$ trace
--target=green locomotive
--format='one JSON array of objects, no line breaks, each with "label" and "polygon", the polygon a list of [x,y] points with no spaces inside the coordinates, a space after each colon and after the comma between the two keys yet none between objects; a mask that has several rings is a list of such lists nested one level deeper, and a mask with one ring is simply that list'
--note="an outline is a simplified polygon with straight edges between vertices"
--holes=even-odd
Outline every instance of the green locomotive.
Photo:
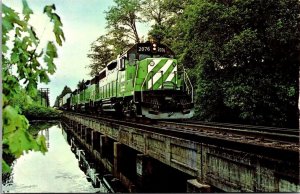
[{"label": "green locomotive", "polygon": [[146,42],[148,43],[140,43],[136,44],[116,59],[108,63],[106,67],[96,76],[92,79],[85,82],[84,86],[72,92],[69,102],[65,107],[72,110],[99,113],[106,111],[111,111],[130,116],[140,116],[155,119],[182,119],[191,118],[194,114],[193,91],[192,85],[185,70],[179,71],[177,61],[174,57],[174,53],[166,46],[161,44]]}]

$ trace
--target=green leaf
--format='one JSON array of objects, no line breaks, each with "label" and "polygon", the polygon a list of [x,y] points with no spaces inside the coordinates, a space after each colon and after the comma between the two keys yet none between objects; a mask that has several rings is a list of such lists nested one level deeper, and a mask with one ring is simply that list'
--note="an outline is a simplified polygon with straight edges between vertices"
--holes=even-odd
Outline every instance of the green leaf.
[{"label": "green leaf", "polygon": [[3,130],[4,128],[3,134],[3,138],[4,138],[8,137],[6,136],[20,129],[23,130],[28,128],[29,124],[29,123],[25,116],[21,115],[19,115],[17,111],[11,106],[7,105],[3,110]]},{"label": "green leaf", "polygon": [[11,30],[12,30],[14,26],[12,22],[8,20],[4,20],[6,19],[4,17],[2,21],[2,26],[3,32],[7,32],[6,33]]},{"label": "green leaf", "polygon": [[30,96],[35,96],[37,93],[37,83],[35,81],[31,80],[29,80],[29,82],[27,86],[26,85],[26,90]]},{"label": "green leaf", "polygon": [[23,31],[20,27],[16,27],[16,31],[15,29],[16,33],[16,35],[20,37],[21,35],[21,31]]},{"label": "green leaf", "polygon": [[50,17],[53,9],[54,11],[56,8],[54,4],[51,5],[48,5],[44,7],[44,13],[45,13]]},{"label": "green leaf", "polygon": [[9,165],[2,159],[2,171],[5,175],[5,173],[10,173],[11,171],[11,169]]},{"label": "green leaf", "polygon": [[33,14],[33,11],[30,9],[26,0],[22,0],[23,6],[23,12],[22,12],[25,16],[25,21],[28,21],[30,17],[30,14]]},{"label": "green leaf", "polygon": [[48,42],[47,46],[46,53],[50,58],[57,58],[58,54],[57,56],[57,51],[56,47],[53,42],[49,41],[51,42]]},{"label": "green leaf", "polygon": [[44,71],[43,71],[39,74],[40,80],[40,82],[47,83],[50,81],[50,80],[46,72]]},{"label": "green leaf", "polygon": [[11,153],[17,157],[19,157],[21,154],[22,156],[23,151],[34,150],[39,150],[39,147],[36,142],[30,134],[24,130],[18,130],[8,136],[8,140],[9,150]]},{"label": "green leaf", "polygon": [[48,64],[48,72],[51,74],[55,73],[55,71],[56,67],[54,63],[50,62]]},{"label": "green leaf", "polygon": [[44,153],[48,151],[46,145],[46,140],[44,136],[43,135],[39,135],[36,140],[37,144],[39,147],[39,152],[40,150],[43,154]]},{"label": "green leaf", "polygon": [[20,26],[24,28],[28,25],[27,24],[25,21],[20,20],[20,19],[17,13],[12,9],[8,7],[4,4],[2,4],[2,9],[4,16],[2,19],[2,22],[5,22],[5,27],[3,31],[6,33],[7,32],[13,28],[10,28],[14,26],[14,23],[19,25]]},{"label": "green leaf", "polygon": [[56,67],[54,63],[53,64],[53,60],[55,57],[56,59],[58,55],[57,54],[57,50],[54,44],[52,43],[54,42],[48,42],[46,53],[45,57],[44,55],[44,60],[47,64],[48,68],[48,72],[51,74],[53,74],[55,71]]},{"label": "green leaf", "polygon": [[2,45],[2,51],[3,53],[7,53],[8,49],[9,50],[8,46],[7,46],[3,44]]},{"label": "green leaf", "polygon": [[2,95],[2,101],[3,105],[2,103],[2,108],[6,106],[8,102],[8,100],[6,96],[7,95]]},{"label": "green leaf", "polygon": [[17,53],[13,52],[11,55],[11,63],[14,63],[12,64],[19,62],[20,58],[19,60],[19,55]]},{"label": "green leaf", "polygon": [[33,27],[30,27],[30,29],[28,29],[28,32],[30,36],[30,38],[35,45],[37,46],[38,44],[38,39],[34,30]]},{"label": "green leaf", "polygon": [[54,4],[49,6],[45,6],[44,11],[46,14],[54,24],[54,28],[53,31],[55,35],[56,41],[61,47],[62,45],[62,40],[65,40],[64,34],[61,28],[62,27],[62,23],[60,18],[57,14],[52,11],[55,10],[55,6]]}]

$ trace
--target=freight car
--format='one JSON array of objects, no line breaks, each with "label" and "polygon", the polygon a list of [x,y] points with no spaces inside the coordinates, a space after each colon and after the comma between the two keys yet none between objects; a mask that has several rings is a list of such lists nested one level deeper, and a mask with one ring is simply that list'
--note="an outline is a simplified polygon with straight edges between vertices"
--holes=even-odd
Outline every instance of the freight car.
[{"label": "freight car", "polygon": [[92,79],[85,82],[83,86],[73,91],[69,99],[67,107],[71,110],[96,113],[109,112],[115,112],[119,114],[123,114],[129,116],[137,116],[146,117],[152,119],[184,119],[192,117],[194,113],[193,92],[193,87],[186,72],[182,66],[179,71],[178,62],[174,57],[174,53],[167,46],[160,44],[148,42],[136,44],[116,59],[108,63],[106,67],[96,76]]}]

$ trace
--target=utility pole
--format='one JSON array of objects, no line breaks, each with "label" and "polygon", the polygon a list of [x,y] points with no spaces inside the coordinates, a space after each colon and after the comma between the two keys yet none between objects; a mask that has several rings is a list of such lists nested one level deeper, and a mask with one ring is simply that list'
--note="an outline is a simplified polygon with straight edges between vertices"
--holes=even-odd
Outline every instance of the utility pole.
[{"label": "utility pole", "polygon": [[43,96],[45,100],[45,106],[48,107],[49,107],[49,88],[40,88],[40,93],[41,101],[41,105],[43,105]]}]

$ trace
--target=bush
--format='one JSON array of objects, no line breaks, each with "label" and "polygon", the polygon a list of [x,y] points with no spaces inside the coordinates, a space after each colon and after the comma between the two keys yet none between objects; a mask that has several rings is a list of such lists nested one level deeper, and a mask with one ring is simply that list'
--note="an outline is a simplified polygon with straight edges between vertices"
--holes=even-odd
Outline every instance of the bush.
[{"label": "bush", "polygon": [[54,109],[49,107],[45,107],[37,104],[29,104],[23,108],[22,113],[27,117],[25,118],[32,119],[41,119],[58,118],[60,116],[58,111]]}]

